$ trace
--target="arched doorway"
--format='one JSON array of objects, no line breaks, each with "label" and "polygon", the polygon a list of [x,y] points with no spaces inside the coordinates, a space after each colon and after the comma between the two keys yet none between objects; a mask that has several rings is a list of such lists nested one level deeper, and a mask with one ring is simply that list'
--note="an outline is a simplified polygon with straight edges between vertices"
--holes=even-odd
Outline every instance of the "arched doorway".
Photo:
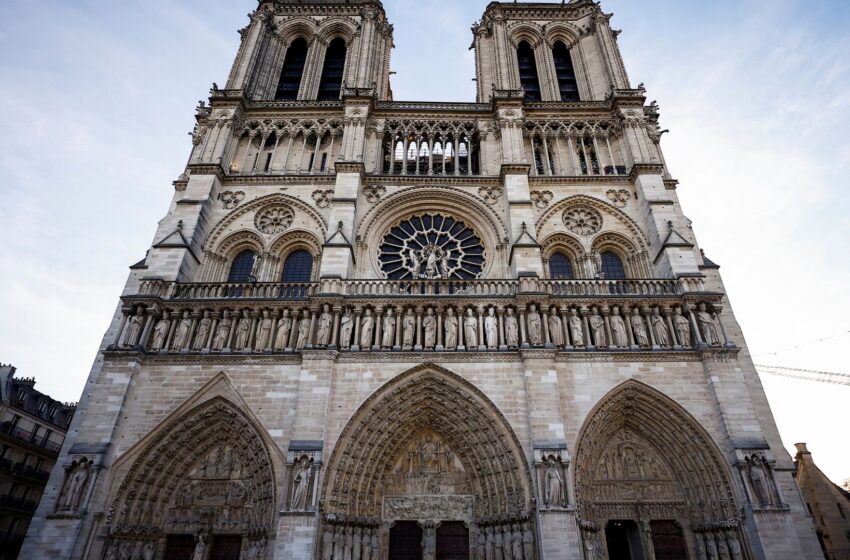
[{"label": "arched doorway", "polygon": [[719,450],[705,431],[680,405],[649,386],[630,380],[608,394],[589,415],[580,433],[575,456],[575,487],[582,520],[582,535],[590,558],[617,560],[683,560],[689,558],[725,558],[739,560],[746,558],[734,493],[728,468]]},{"label": "arched doorway", "polygon": [[172,560],[191,560],[200,549],[209,560],[237,560],[247,553],[252,558],[265,558],[275,523],[275,479],[269,448],[252,421],[240,407],[217,395],[169,422],[150,437],[148,443],[133,452],[131,465],[115,494],[107,520],[109,538],[106,557],[129,558],[151,557]]},{"label": "arched doorway", "polygon": [[340,557],[348,557],[347,539],[334,539],[338,532],[361,531],[361,545],[368,539],[376,545],[370,557],[398,559],[461,560],[485,553],[488,546],[516,544],[523,552],[514,560],[534,560],[534,531],[531,516],[531,476],[521,445],[504,417],[486,396],[464,379],[438,366],[424,365],[395,377],[363,403],[340,435],[330,459],[323,487],[324,505],[321,558],[334,558],[340,545],[344,547]]}]

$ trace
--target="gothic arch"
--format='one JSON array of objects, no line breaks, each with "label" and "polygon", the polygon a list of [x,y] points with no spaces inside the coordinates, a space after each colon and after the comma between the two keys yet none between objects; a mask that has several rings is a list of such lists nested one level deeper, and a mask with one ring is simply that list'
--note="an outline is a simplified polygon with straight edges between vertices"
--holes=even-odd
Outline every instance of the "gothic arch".
[{"label": "gothic arch", "polygon": [[288,256],[295,251],[300,250],[305,250],[313,256],[313,268],[311,278],[316,278],[318,274],[321,258],[321,242],[310,232],[302,230],[295,230],[286,232],[282,234],[271,243],[269,251],[270,258],[273,260],[272,270],[270,271],[271,277],[275,281],[280,278],[283,271],[282,266]]},{"label": "gothic arch", "polygon": [[253,231],[245,230],[241,230],[232,233],[224,239],[217,249],[216,253],[218,254],[229,262],[238,254],[244,250],[249,249],[259,253],[264,253],[266,250],[266,246],[262,238]]},{"label": "gothic arch", "polygon": [[566,22],[559,22],[548,23],[544,29],[544,37],[548,46],[552,49],[557,41],[562,41],[567,48],[571,48],[577,44],[581,35],[581,31],[574,26]]},{"label": "gothic arch", "polygon": [[516,50],[522,41],[527,41],[531,47],[535,50],[544,43],[544,33],[539,25],[526,22],[520,22],[508,27],[508,32],[513,49]]},{"label": "gothic arch", "polygon": [[355,412],[336,441],[322,489],[325,513],[340,518],[381,518],[384,484],[400,456],[422,430],[430,430],[439,434],[455,453],[471,477],[470,491],[475,497],[475,517],[528,514],[531,507],[532,488],[529,467],[521,445],[506,419],[484,393],[459,376],[439,366],[424,364],[398,376],[377,390]]},{"label": "gothic arch", "polygon": [[329,44],[335,38],[340,37],[345,40],[347,46],[351,51],[357,32],[357,25],[355,21],[350,18],[336,16],[329,18],[321,22],[317,29],[316,34],[325,44]]},{"label": "gothic arch", "polygon": [[[575,195],[566,198],[552,205],[541,217],[538,221],[537,232],[538,239],[546,238],[554,232],[562,231],[564,227],[561,217],[564,211],[574,206],[589,206],[602,214],[604,221],[597,236],[610,232],[615,232],[629,239],[637,251],[645,251],[649,246],[649,242],[639,225],[630,217],[619,209],[607,202],[597,198],[584,195]],[[592,245],[590,236],[586,236],[582,243],[586,251],[590,252]]]},{"label": "gothic arch", "polygon": [[120,485],[112,491],[106,524],[114,546],[119,546],[123,539],[144,540],[154,543],[171,534],[219,534],[242,535],[244,547],[249,542],[266,542],[273,537],[276,526],[277,486],[275,460],[280,464],[282,458],[271,453],[275,446],[228,381],[226,375],[221,373],[114,463],[112,470],[116,480],[123,474]]},{"label": "gothic arch", "polygon": [[450,187],[426,187],[418,186],[403,189],[387,197],[368,211],[358,225],[355,239],[359,242],[358,247],[358,261],[367,265],[371,270],[361,269],[361,273],[380,275],[381,269],[376,248],[380,246],[383,237],[399,220],[418,214],[428,212],[443,213],[458,218],[469,226],[480,236],[488,256],[481,278],[490,277],[492,271],[503,273],[500,248],[509,237],[508,232],[502,220],[479,198]]},{"label": "gothic arch", "polygon": [[712,438],[693,416],[680,405],[659,391],[635,380],[629,380],[610,391],[589,413],[578,435],[574,463],[575,494],[583,526],[591,529],[584,538],[591,538],[611,520],[633,519],[647,521],[651,518],[673,520],[685,528],[691,541],[698,542],[704,532],[721,533],[723,542],[740,539],[737,500],[729,466]]},{"label": "gothic arch", "polygon": [[287,49],[295,39],[302,38],[306,40],[309,46],[317,32],[318,27],[316,23],[313,19],[303,16],[294,16],[285,20],[278,29],[278,36],[283,42]]},{"label": "gothic arch", "polygon": [[549,260],[555,253],[561,253],[565,255],[571,263],[573,269],[574,279],[582,278],[586,273],[584,269],[584,263],[587,254],[580,241],[571,235],[564,233],[553,233],[541,243],[544,268],[546,276],[550,278],[549,264]]}]

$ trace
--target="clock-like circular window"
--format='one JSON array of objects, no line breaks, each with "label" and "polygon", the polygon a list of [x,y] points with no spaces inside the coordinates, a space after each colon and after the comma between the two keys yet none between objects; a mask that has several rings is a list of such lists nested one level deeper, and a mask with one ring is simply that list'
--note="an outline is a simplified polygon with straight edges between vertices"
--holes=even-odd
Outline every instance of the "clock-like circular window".
[{"label": "clock-like circular window", "polygon": [[382,271],[387,279],[398,280],[429,279],[454,279],[466,280],[478,278],[483,272],[485,264],[485,251],[480,237],[463,222],[452,217],[439,214],[422,214],[401,221],[386,234],[379,248],[379,260]]}]

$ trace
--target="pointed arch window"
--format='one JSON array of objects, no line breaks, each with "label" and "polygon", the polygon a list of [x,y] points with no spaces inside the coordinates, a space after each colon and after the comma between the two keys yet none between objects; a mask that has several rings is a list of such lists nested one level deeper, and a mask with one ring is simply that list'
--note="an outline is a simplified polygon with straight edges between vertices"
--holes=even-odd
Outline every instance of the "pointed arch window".
[{"label": "pointed arch window", "polygon": [[341,38],[336,38],[330,42],[327,49],[319,87],[318,100],[339,100],[342,83],[347,49],[345,41]]},{"label": "pointed arch window", "polygon": [[553,57],[561,99],[561,101],[580,101],[577,82],[570,52],[563,42],[557,41],[553,48]]},{"label": "pointed arch window", "polygon": [[601,255],[602,272],[605,280],[618,280],[626,278],[625,270],[622,261],[618,255],[610,251],[604,251]]},{"label": "pointed arch window", "polygon": [[562,253],[555,253],[549,257],[549,271],[551,279],[560,280],[570,280],[574,278],[572,265],[569,259]]},{"label": "pointed arch window", "polygon": [[313,263],[313,258],[312,254],[305,250],[296,250],[287,257],[284,263],[282,278],[282,282],[310,282],[312,277]]},{"label": "pointed arch window", "polygon": [[541,101],[541,90],[538,76],[535,56],[534,51],[531,46],[526,40],[519,43],[517,50],[517,57],[520,82],[526,93],[526,101]]},{"label": "pointed arch window", "polygon": [[275,100],[297,100],[298,94],[306,61],[308,48],[306,40],[302,38],[299,38],[294,40],[287,50],[276,93]]},{"label": "pointed arch window", "polygon": [[255,257],[254,251],[250,250],[245,250],[238,254],[231,264],[230,272],[228,278],[228,282],[234,283],[249,282],[254,265]]}]

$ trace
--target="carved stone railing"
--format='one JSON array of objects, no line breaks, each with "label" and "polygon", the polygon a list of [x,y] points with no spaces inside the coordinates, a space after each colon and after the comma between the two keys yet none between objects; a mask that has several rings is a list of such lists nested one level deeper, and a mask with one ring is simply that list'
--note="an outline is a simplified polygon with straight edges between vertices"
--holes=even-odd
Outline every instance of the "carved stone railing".
[{"label": "carved stone railing", "polygon": [[688,291],[696,291],[690,289],[684,290],[682,285],[676,280],[656,280],[652,279],[644,280],[591,280],[546,280],[540,281],[544,292],[552,296],[604,296],[613,295],[636,296],[682,295]]},{"label": "carved stone railing", "polygon": [[346,280],[334,282],[324,281],[322,285],[322,293],[335,292],[337,287],[343,295],[356,297],[373,296],[383,297],[388,296],[427,296],[431,297],[440,296],[491,296],[501,297],[512,296],[517,293],[518,284],[517,280],[414,280]]}]

